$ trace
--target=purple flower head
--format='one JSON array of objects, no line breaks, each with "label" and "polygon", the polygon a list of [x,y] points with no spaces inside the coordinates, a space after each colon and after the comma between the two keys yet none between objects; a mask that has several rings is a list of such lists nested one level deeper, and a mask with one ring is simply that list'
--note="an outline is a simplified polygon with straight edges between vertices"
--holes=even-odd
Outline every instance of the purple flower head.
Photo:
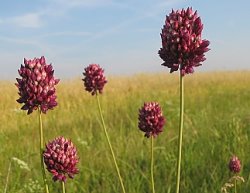
[{"label": "purple flower head", "polygon": [[55,86],[59,81],[59,79],[55,79],[54,75],[54,71],[51,64],[49,65],[47,64],[43,55],[41,58],[35,58],[31,60],[24,59],[24,63],[18,71],[21,78],[16,78],[17,82],[15,85],[18,87],[19,91],[18,93],[20,97],[17,101],[19,103],[24,103],[21,109],[24,110],[28,110],[28,114],[32,113],[34,109],[35,110],[40,106],[42,113],[46,113],[47,110],[52,109],[57,105],[55,91],[56,91]]},{"label": "purple flower head", "polygon": [[158,51],[159,55],[164,61],[163,66],[167,66],[170,70],[171,73],[180,69],[182,76],[194,72],[194,67],[200,66],[202,62],[206,60],[204,53],[210,50],[207,46],[211,43],[207,40],[202,40],[201,34],[203,29],[203,25],[200,18],[197,14],[197,11],[193,12],[192,8],[187,8],[186,10],[182,9],[182,10],[173,11],[166,17],[165,24],[163,27],[161,35],[162,43],[162,48]]},{"label": "purple flower head", "polygon": [[73,178],[75,174],[79,172],[77,168],[76,169],[76,165],[79,161],[79,159],[77,155],[77,151],[75,147],[71,141],[62,137],[58,137],[53,140],[46,145],[46,148],[43,153],[44,161],[46,165],[49,172],[53,174],[53,180],[55,181],[59,180],[60,181],[66,181],[66,174],[71,178]]},{"label": "purple flower head", "polygon": [[104,86],[107,82],[106,78],[104,75],[104,70],[97,64],[90,64],[89,66],[85,68],[83,73],[84,77],[84,79],[82,79],[84,82],[85,90],[89,92],[93,95],[99,94],[98,93],[99,91],[100,95],[103,91]]},{"label": "purple flower head", "polygon": [[152,136],[156,137],[159,133],[163,131],[163,127],[165,123],[165,119],[163,116],[162,111],[160,105],[156,102],[147,102],[149,103],[144,103],[144,106],[141,107],[141,109],[139,109],[139,121],[138,126],[141,131],[145,132],[145,136],[149,138],[151,136]]},{"label": "purple flower head", "polygon": [[237,156],[232,156],[229,162],[229,170],[234,173],[239,173],[241,169],[241,163]]}]

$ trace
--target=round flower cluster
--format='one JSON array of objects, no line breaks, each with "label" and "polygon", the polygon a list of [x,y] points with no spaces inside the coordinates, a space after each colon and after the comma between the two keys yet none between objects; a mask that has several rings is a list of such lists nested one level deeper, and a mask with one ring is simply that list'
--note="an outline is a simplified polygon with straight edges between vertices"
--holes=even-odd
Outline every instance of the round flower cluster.
[{"label": "round flower cluster", "polygon": [[97,92],[102,93],[103,91],[104,86],[107,82],[106,78],[104,75],[104,70],[97,64],[90,64],[89,66],[85,68],[83,73],[84,77],[84,79],[82,79],[84,82],[85,89],[93,95],[95,95],[99,93]]},{"label": "round flower cluster", "polygon": [[42,113],[46,113],[47,110],[52,109],[57,105],[55,91],[56,91],[55,86],[60,80],[54,78],[54,71],[52,65],[47,65],[44,57],[39,58],[35,58],[31,60],[24,59],[24,63],[18,71],[18,72],[21,77],[16,79],[17,81],[16,85],[19,90],[18,95],[19,93],[20,97],[17,101],[19,103],[24,103],[21,109],[24,110],[28,110],[28,114],[32,113],[34,109],[35,110],[40,106]]},{"label": "round flower cluster", "polygon": [[147,102],[149,103],[144,103],[144,104],[139,111],[139,121],[138,126],[141,131],[145,132],[145,136],[149,138],[151,136],[152,136],[156,137],[159,133],[163,131],[163,127],[165,123],[165,119],[163,116],[162,111],[160,105],[156,102]]},{"label": "round flower cluster", "polygon": [[53,180],[55,181],[59,180],[60,181],[66,181],[66,174],[71,178],[73,178],[75,174],[79,173],[78,172],[78,168],[77,170],[76,165],[79,161],[79,159],[77,155],[77,151],[75,147],[71,141],[62,137],[58,137],[53,140],[46,145],[46,148],[43,153],[44,161],[46,165],[49,172],[53,174]]},{"label": "round flower cluster", "polygon": [[237,156],[232,156],[232,157],[229,162],[229,170],[234,173],[239,173],[241,169],[241,163]]},{"label": "round flower cluster", "polygon": [[197,11],[193,12],[192,8],[187,8],[186,10],[182,9],[182,10],[172,11],[166,18],[165,24],[163,27],[161,35],[162,43],[162,48],[158,51],[159,55],[164,61],[163,66],[170,68],[170,72],[173,72],[179,70],[180,68],[182,76],[194,72],[194,67],[200,66],[202,62],[206,60],[204,53],[210,50],[208,47],[210,41],[206,40],[202,40],[201,35],[203,29],[203,25],[200,18],[197,14]]}]

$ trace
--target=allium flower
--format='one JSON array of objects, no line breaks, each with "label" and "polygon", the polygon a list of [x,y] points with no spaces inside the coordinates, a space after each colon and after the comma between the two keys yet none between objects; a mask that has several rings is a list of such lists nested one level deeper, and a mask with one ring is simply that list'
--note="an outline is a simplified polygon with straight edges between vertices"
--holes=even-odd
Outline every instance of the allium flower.
[{"label": "allium flower", "polygon": [[235,173],[239,173],[241,169],[241,165],[240,161],[237,156],[232,156],[229,162],[229,168],[231,172]]},{"label": "allium flower", "polygon": [[171,69],[170,71],[171,73],[180,69],[183,76],[186,74],[193,73],[194,71],[194,67],[200,66],[202,62],[206,60],[204,53],[210,50],[208,47],[210,41],[206,40],[202,40],[201,33],[203,29],[203,25],[200,18],[197,14],[197,11],[193,12],[192,8],[187,8],[187,10],[182,9],[182,10],[172,11],[166,18],[165,24],[163,27],[161,35],[162,43],[162,48],[158,51],[159,55],[164,61],[163,66],[166,66]]},{"label": "allium flower", "polygon": [[83,73],[84,77],[84,79],[82,79],[84,82],[85,89],[93,95],[95,95],[99,93],[97,92],[102,93],[103,91],[104,86],[107,82],[106,78],[104,75],[104,70],[97,64],[91,64],[86,68],[85,68]]},{"label": "allium flower", "polygon": [[24,63],[18,71],[21,78],[16,78],[17,82],[15,85],[18,87],[19,91],[20,98],[16,101],[19,103],[24,103],[21,109],[24,110],[28,110],[28,114],[32,113],[34,109],[35,110],[40,106],[42,113],[46,113],[47,110],[52,109],[57,105],[55,91],[55,85],[59,83],[59,79],[55,79],[54,75],[54,71],[51,64],[49,65],[47,64],[43,55],[41,58],[35,58],[31,60],[24,59]]},{"label": "allium flower", "polygon": [[147,102],[149,103],[144,103],[144,106],[141,107],[141,109],[139,109],[139,121],[138,126],[141,131],[145,132],[145,136],[149,138],[151,136],[152,136],[156,137],[159,133],[163,131],[163,127],[165,123],[165,119],[163,116],[162,111],[160,105],[156,102]]},{"label": "allium flower", "polygon": [[62,137],[58,137],[53,140],[46,145],[46,148],[43,153],[44,161],[46,165],[49,172],[53,174],[53,180],[55,181],[59,180],[60,181],[66,181],[66,174],[71,178],[73,178],[75,174],[79,173],[78,172],[78,168],[77,170],[76,165],[79,161],[79,159],[77,155],[77,151],[75,147],[71,141]]}]

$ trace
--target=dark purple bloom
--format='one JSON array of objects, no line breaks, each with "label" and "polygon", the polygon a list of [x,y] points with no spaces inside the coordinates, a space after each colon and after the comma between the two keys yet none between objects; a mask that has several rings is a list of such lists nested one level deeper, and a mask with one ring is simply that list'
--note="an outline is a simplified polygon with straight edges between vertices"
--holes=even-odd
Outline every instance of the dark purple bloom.
[{"label": "dark purple bloom", "polygon": [[35,110],[40,106],[42,113],[46,113],[47,110],[52,109],[57,105],[55,91],[56,91],[55,86],[59,81],[59,79],[55,79],[54,75],[54,71],[51,64],[50,65],[46,64],[45,58],[43,56],[40,58],[35,58],[31,60],[24,59],[24,63],[18,71],[21,78],[16,78],[17,82],[15,85],[18,87],[19,91],[18,93],[20,97],[17,101],[19,103],[24,103],[21,109],[24,110],[28,110],[28,114],[32,113],[34,109]]},{"label": "dark purple bloom", "polygon": [[193,12],[192,8],[187,8],[187,10],[182,9],[182,10],[173,11],[166,17],[165,24],[163,27],[161,35],[162,43],[162,48],[158,51],[159,55],[164,61],[163,66],[167,66],[170,70],[171,73],[180,69],[183,76],[186,74],[193,73],[194,71],[194,67],[200,66],[202,62],[206,60],[204,53],[210,50],[208,46],[210,42],[207,40],[202,40],[201,34],[203,29],[203,25],[200,18],[197,14],[197,11]]},{"label": "dark purple bloom", "polygon": [[237,156],[232,156],[229,162],[229,168],[231,172],[235,173],[239,173],[241,169],[241,163]]},{"label": "dark purple bloom", "polygon": [[141,107],[141,109],[139,109],[139,121],[138,126],[141,131],[145,132],[145,136],[149,138],[151,136],[152,136],[156,137],[159,133],[163,131],[163,127],[165,123],[165,119],[163,116],[162,111],[160,105],[156,102],[147,102],[149,103],[144,103],[144,106]]},{"label": "dark purple bloom", "polygon": [[47,144],[46,147],[45,151],[43,153],[44,161],[46,165],[49,172],[53,174],[53,180],[55,181],[59,180],[60,181],[66,181],[66,173],[70,178],[74,178],[72,177],[79,172],[77,168],[76,169],[76,165],[79,161],[79,159],[77,155],[77,151],[75,147],[71,141],[63,137],[60,137],[56,138]]},{"label": "dark purple bloom", "polygon": [[84,79],[82,79],[84,82],[85,89],[93,95],[99,94],[98,93],[99,91],[100,95],[103,91],[104,86],[107,82],[106,78],[104,75],[104,70],[97,64],[91,64],[86,68],[85,68],[83,73],[84,77]]}]

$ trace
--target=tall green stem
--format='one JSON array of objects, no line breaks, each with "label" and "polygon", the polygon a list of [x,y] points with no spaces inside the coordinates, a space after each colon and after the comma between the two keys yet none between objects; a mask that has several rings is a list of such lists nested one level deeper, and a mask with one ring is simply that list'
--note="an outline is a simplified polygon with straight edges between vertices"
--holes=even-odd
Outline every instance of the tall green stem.
[{"label": "tall green stem", "polygon": [[235,179],[234,183],[235,193],[237,193],[237,180]]},{"label": "tall green stem", "polygon": [[152,188],[152,192],[155,193],[154,180],[154,172],[153,174],[154,168],[154,160],[153,145],[153,138],[154,138],[152,134],[151,139],[151,180]]},{"label": "tall green stem", "polygon": [[126,193],[123,183],[122,177],[121,177],[119,169],[117,164],[115,155],[110,141],[107,131],[104,120],[102,112],[100,103],[99,98],[97,93],[96,95],[98,106],[99,111],[101,119],[102,124],[106,138],[111,152],[115,166],[119,179],[122,189],[123,193]]},{"label": "tall green stem", "polygon": [[47,181],[46,176],[44,163],[43,156],[44,141],[43,132],[42,120],[41,113],[42,115],[41,110],[40,108],[38,109],[39,115],[39,126],[40,142],[40,152],[41,166],[43,178],[44,183],[44,187],[45,193],[49,193],[49,190]]},{"label": "tall green stem", "polygon": [[184,107],[184,78],[181,73],[181,69],[180,72],[180,112],[179,127],[179,131],[178,152],[177,167],[176,184],[176,193],[179,193],[180,183],[180,178],[181,166],[182,148],[183,129],[183,125]]},{"label": "tall green stem", "polygon": [[62,193],[66,193],[65,186],[65,185],[64,181],[61,182],[62,188]]}]

